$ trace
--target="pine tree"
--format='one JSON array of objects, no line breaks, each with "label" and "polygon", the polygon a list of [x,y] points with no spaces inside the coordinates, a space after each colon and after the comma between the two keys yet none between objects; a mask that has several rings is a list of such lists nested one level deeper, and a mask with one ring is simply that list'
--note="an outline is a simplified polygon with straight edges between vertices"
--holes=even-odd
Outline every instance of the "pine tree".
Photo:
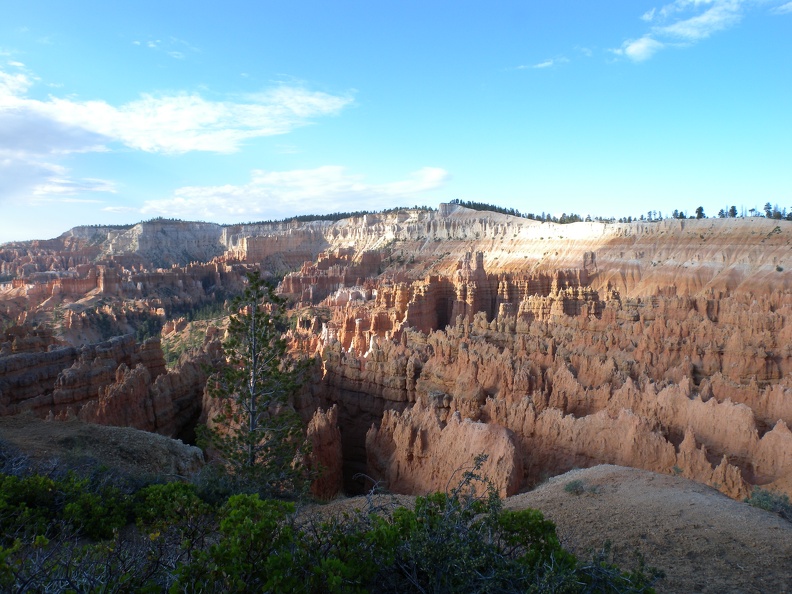
[{"label": "pine tree", "polygon": [[289,355],[283,333],[287,327],[284,314],[284,300],[275,294],[274,288],[263,280],[257,271],[247,275],[248,283],[244,293],[232,301],[227,337],[223,344],[225,364],[209,382],[210,395],[219,401],[220,414],[215,417],[213,426],[202,431],[203,443],[216,451],[224,465],[235,491],[257,492],[264,496],[282,497],[296,494],[304,485],[308,476],[301,462],[307,454],[307,445],[299,418],[289,402],[298,386],[303,365]]}]

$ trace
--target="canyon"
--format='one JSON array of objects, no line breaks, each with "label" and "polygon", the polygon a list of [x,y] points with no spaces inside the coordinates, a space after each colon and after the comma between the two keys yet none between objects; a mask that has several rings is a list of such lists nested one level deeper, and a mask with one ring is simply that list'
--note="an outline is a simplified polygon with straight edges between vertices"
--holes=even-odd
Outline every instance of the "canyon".
[{"label": "canyon", "polygon": [[29,413],[54,423],[69,419],[141,429],[187,440],[207,406],[204,389],[210,369],[222,360],[223,319],[197,319],[196,313],[218,306],[243,287],[246,272],[256,269],[278,282],[293,321],[287,335],[293,349],[315,360],[306,382],[293,400],[314,445],[316,463],[328,471],[314,487],[316,496],[361,492],[376,482],[397,493],[420,494],[452,486],[479,453],[488,455],[481,469],[503,496],[518,494],[571,469],[613,464],[689,478],[741,500],[756,486],[792,495],[792,222],[760,218],[643,221],[628,223],[583,222],[561,225],[443,204],[437,209],[403,209],[336,221],[261,223],[231,226],[158,220],[123,228],[79,227],[51,240],[3,244],[0,254],[0,416]]}]

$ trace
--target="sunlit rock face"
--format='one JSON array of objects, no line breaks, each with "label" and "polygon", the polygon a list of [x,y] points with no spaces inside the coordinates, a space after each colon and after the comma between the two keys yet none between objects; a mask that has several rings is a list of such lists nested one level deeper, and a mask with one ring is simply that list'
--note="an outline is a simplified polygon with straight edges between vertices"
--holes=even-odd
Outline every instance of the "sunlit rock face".
[{"label": "sunlit rock face", "polygon": [[[502,493],[511,493],[567,470],[606,462],[683,475],[709,484],[734,497],[743,497],[754,484],[792,493],[792,223],[759,218],[557,225],[443,204],[438,210],[409,209],[336,221],[265,223],[229,226],[156,220],[127,228],[78,227],[54,240],[8,244],[0,248],[0,275],[14,278],[0,284],[0,317],[5,327],[21,323],[28,329],[0,340],[0,415],[30,409],[42,416],[73,415],[176,435],[201,412],[205,367],[221,356],[209,343],[166,372],[159,343],[136,344],[128,338],[102,342],[97,319],[130,333],[143,318],[210,301],[220,291],[239,291],[246,271],[256,267],[284,279],[278,289],[294,306],[292,344],[318,358],[312,376],[294,403],[307,424],[320,407],[313,431],[319,452],[341,453],[345,490],[361,490],[377,479],[396,491],[413,492],[445,488],[456,470],[469,466],[478,449],[491,456],[486,470]],[[181,332],[186,324],[175,316],[166,326],[167,333]],[[54,319],[56,332],[41,330]],[[329,494],[337,485],[316,487]]]},{"label": "sunlit rock face", "polygon": [[[792,473],[792,375],[792,302],[788,256],[792,224],[763,220],[671,221],[617,225],[588,224],[561,226],[474,216],[469,211],[427,224],[425,235],[389,245],[382,274],[354,281],[364,289],[352,300],[341,282],[319,305],[330,310],[330,319],[308,322],[298,332],[321,356],[323,371],[313,387],[313,397],[324,404],[337,403],[347,468],[369,473],[398,491],[413,492],[446,487],[449,467],[469,465],[475,453],[454,445],[465,419],[504,430],[515,450],[512,469],[497,474],[499,490],[522,488],[575,467],[612,463],[683,475],[709,484],[736,498],[744,497],[755,484],[789,491]],[[430,238],[432,229],[443,229],[441,242]]]}]

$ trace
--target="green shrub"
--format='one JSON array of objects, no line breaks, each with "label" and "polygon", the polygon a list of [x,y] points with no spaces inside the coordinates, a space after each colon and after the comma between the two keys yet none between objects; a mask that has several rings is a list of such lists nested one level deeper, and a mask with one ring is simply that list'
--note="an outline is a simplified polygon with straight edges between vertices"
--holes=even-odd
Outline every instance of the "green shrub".
[{"label": "green shrub", "polygon": [[220,510],[219,532],[221,539],[206,550],[198,552],[192,562],[181,566],[178,570],[177,590],[189,591],[230,592],[297,591],[300,585],[293,567],[291,550],[295,543],[294,531],[287,519],[294,510],[294,504],[280,501],[263,501],[256,495],[233,495]]},{"label": "green shrub", "polygon": [[50,478],[38,475],[23,477],[0,475],[0,540],[0,544],[11,544],[18,536],[44,534],[58,515],[57,494],[57,484]]},{"label": "green shrub", "polygon": [[[293,503],[261,499],[256,493],[231,495],[218,510],[201,499],[197,487],[186,483],[152,484],[129,497],[73,475],[59,481],[44,477],[0,477],[0,515],[6,539],[0,543],[0,591],[204,592],[377,593],[428,592],[650,592],[657,575],[640,565],[635,572],[624,573],[603,554],[584,564],[562,548],[553,523],[536,510],[505,511],[495,490],[478,473],[483,457],[454,490],[416,498],[414,508],[400,506],[378,507],[370,497],[368,508],[336,518],[297,514]],[[133,516],[138,529],[113,530]],[[20,530],[19,516],[35,525],[33,530]],[[88,544],[83,537],[107,539]]]},{"label": "green shrub", "polygon": [[195,486],[187,483],[177,482],[151,485],[141,490],[136,494],[135,515],[137,525],[142,528],[157,528],[162,529],[171,524],[181,522],[208,514],[212,509],[198,497]]},{"label": "green shrub", "polygon": [[6,545],[18,537],[31,537],[37,535],[51,535],[66,527],[92,539],[112,538],[114,530],[126,525],[129,510],[127,497],[118,489],[110,485],[92,488],[88,479],[69,474],[66,478],[58,480],[39,475],[21,477],[0,475],[0,528]]},{"label": "green shrub", "polygon": [[792,503],[787,495],[767,490],[760,487],[754,487],[750,497],[745,500],[748,504],[777,514],[788,521],[792,521]]},{"label": "green shrub", "polygon": [[81,534],[92,539],[107,539],[112,538],[114,532],[128,523],[130,508],[130,499],[116,487],[111,485],[104,485],[96,488],[91,485],[89,479],[69,475],[65,480],[58,482],[62,507],[61,516],[70,526]]}]

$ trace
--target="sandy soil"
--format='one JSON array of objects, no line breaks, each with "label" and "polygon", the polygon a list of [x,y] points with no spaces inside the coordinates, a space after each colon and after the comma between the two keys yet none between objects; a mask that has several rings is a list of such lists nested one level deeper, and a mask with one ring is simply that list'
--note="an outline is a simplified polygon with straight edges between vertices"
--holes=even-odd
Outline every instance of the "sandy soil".
[{"label": "sandy soil", "polygon": [[[505,506],[512,509],[537,508],[556,523],[559,536],[566,547],[583,556],[602,547],[606,540],[611,540],[616,563],[626,568],[635,562],[635,552],[641,553],[648,564],[663,570],[667,576],[656,585],[659,592],[754,593],[777,593],[792,592],[792,524],[776,515],[730,499],[711,488],[686,479],[628,468],[605,465],[557,476],[530,492],[509,498]],[[579,496],[565,491],[564,486],[574,480],[580,480],[588,490]]]}]

